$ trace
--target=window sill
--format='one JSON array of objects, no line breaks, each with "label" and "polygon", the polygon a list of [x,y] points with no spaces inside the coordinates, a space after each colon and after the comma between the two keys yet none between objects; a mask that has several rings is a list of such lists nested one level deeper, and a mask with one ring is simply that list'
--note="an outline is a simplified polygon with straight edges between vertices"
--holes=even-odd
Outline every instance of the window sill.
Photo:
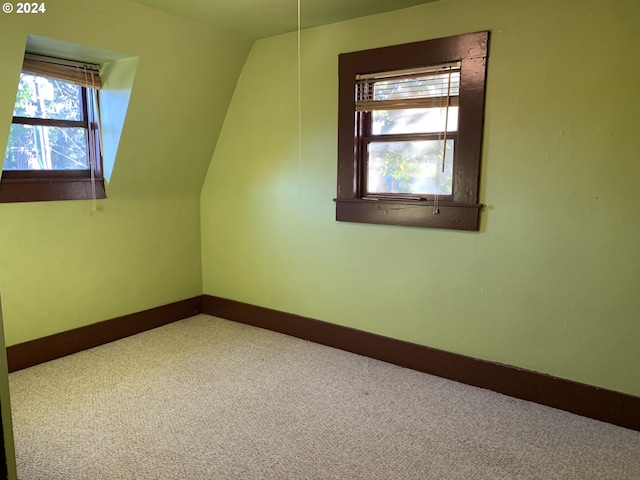
[{"label": "window sill", "polygon": [[336,198],[336,221],[378,224],[418,227],[438,228],[473,231],[477,231],[479,227],[478,221],[481,204],[467,204],[448,201],[438,203],[439,214],[433,214],[434,202],[421,200],[377,199],[352,199]]},{"label": "window sill", "polygon": [[[0,203],[28,202],[74,200],[79,200],[92,199],[92,183],[90,179],[86,178],[52,178],[30,179],[14,179],[2,178],[0,185]],[[95,180],[95,198],[100,199],[106,198],[106,192],[103,179]]]}]

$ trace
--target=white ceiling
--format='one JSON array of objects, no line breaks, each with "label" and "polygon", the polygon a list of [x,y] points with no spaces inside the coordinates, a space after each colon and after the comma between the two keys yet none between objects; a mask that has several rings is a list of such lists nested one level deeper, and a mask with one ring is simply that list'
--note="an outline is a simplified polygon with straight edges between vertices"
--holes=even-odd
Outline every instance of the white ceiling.
[{"label": "white ceiling", "polygon": [[[239,32],[256,39],[297,30],[298,14],[298,0],[131,0],[139,3],[178,16],[207,23],[214,26]],[[438,0],[300,0],[301,24],[303,29],[323,25],[359,17],[401,9]]]}]

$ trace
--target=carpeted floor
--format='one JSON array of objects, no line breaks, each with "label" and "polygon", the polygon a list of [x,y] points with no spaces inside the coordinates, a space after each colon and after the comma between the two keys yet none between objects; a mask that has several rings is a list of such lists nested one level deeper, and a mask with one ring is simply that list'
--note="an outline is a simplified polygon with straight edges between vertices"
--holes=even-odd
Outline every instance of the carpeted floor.
[{"label": "carpeted floor", "polygon": [[460,479],[621,480],[640,479],[640,433],[282,335],[204,315],[198,316],[10,375],[19,480],[86,480],[321,479]]}]

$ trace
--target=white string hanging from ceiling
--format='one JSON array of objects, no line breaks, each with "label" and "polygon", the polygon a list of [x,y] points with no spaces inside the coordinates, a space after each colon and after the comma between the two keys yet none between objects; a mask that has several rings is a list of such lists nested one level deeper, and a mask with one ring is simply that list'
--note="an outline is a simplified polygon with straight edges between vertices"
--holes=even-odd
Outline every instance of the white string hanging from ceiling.
[{"label": "white string hanging from ceiling", "polygon": [[299,201],[302,205],[303,194],[302,179],[303,168],[302,153],[302,114],[301,99],[302,95],[301,86],[301,0],[297,0],[297,91],[298,99],[297,97],[298,109],[298,152],[299,174]]}]

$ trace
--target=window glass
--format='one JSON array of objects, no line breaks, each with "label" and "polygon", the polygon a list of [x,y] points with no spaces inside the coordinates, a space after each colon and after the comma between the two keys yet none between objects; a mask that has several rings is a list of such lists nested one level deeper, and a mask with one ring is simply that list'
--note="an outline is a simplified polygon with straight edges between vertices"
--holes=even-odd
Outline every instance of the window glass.
[{"label": "window glass", "polygon": [[444,140],[424,140],[419,141],[373,142],[368,144],[367,194],[379,194],[448,195],[452,194],[453,174],[454,140],[446,140],[446,152],[444,156],[444,173],[442,169],[442,161]]},{"label": "window glass", "polygon": [[85,170],[89,168],[86,134],[86,130],[81,127],[64,127],[12,124],[5,157],[4,170]]},{"label": "window glass", "polygon": [[20,117],[53,119],[82,121],[81,86],[54,79],[22,73],[20,80],[13,116]]},{"label": "window glass", "polygon": [[447,119],[447,107],[443,108],[417,108],[393,110],[374,110],[372,113],[372,135],[395,134],[431,133],[444,132],[445,121],[448,126],[447,131],[452,132],[457,131],[458,119],[458,107],[449,107]]}]

